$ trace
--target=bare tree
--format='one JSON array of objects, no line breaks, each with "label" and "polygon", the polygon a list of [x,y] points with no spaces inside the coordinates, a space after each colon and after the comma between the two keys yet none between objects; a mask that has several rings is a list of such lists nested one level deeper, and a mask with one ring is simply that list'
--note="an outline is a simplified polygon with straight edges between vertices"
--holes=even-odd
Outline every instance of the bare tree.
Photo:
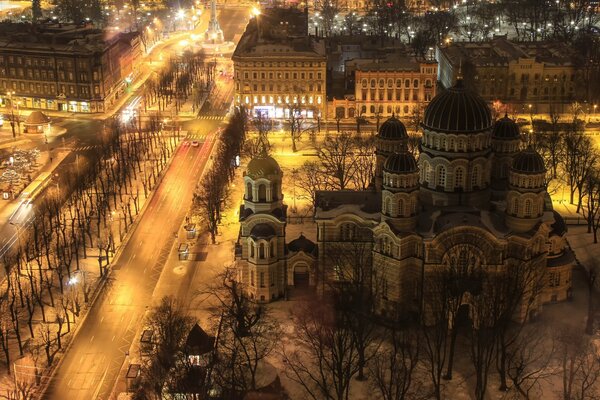
[{"label": "bare tree", "polygon": [[336,136],[327,135],[322,143],[317,149],[319,159],[327,178],[327,185],[336,190],[342,190],[346,189],[352,180],[356,169],[356,161],[353,155],[355,148],[355,139],[350,133],[344,132]]},{"label": "bare tree", "polygon": [[600,389],[600,361],[596,354],[596,350],[590,340],[582,334],[583,332],[569,328],[565,328],[560,334],[559,340],[560,368],[562,379],[562,396],[563,400],[591,400],[597,398],[597,394]]},{"label": "bare tree", "polygon": [[218,227],[220,220],[221,203],[224,196],[225,184],[226,182],[221,172],[216,168],[211,168],[204,176],[197,191],[194,194],[193,204],[200,210],[199,214],[204,216],[211,238],[211,243],[216,244],[216,236],[218,233]]},{"label": "bare tree", "polygon": [[372,182],[374,177],[375,171],[374,144],[374,135],[368,136],[360,136],[355,139],[356,140],[354,153],[355,167],[352,179],[354,188],[358,190],[366,190]]},{"label": "bare tree", "polygon": [[359,357],[352,332],[338,321],[332,304],[322,299],[312,299],[298,306],[292,317],[294,326],[293,346],[283,349],[282,356],[287,367],[285,371],[286,376],[300,385],[303,389],[307,397],[317,400],[345,400],[349,399],[350,383],[359,370]]},{"label": "bare tree", "polygon": [[295,184],[310,198],[313,211],[313,218],[316,213],[316,193],[321,190],[325,190],[326,177],[324,175],[322,170],[317,162],[311,161],[306,161],[299,169],[299,179],[296,180]]},{"label": "bare tree", "polygon": [[373,359],[369,369],[373,382],[372,387],[380,393],[382,400],[396,400],[413,399],[421,388],[420,382],[416,380],[415,373],[419,361],[420,335],[418,329],[413,329],[409,326],[402,326],[399,322],[386,327],[386,341]]}]

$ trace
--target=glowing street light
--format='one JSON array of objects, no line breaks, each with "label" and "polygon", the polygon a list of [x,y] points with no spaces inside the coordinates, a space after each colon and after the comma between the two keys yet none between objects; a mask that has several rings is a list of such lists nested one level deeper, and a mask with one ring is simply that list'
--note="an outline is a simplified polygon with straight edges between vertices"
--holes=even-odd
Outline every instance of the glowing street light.
[{"label": "glowing street light", "polygon": [[254,15],[256,17],[260,15],[261,13],[260,9],[256,8],[258,7],[253,7],[252,10],[252,15]]}]

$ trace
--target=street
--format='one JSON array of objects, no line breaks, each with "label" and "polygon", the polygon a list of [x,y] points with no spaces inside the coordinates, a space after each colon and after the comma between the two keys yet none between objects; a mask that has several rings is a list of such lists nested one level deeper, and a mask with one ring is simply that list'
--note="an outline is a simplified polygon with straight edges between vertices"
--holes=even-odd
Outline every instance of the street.
[{"label": "street", "polygon": [[[128,352],[143,319],[145,313],[151,304],[156,284],[176,240],[175,235],[182,224],[191,202],[195,185],[210,156],[218,127],[227,111],[227,107],[219,107],[210,113],[220,118],[182,121],[182,129],[194,133],[189,136],[201,142],[199,147],[179,146],[168,169],[164,173],[164,177],[133,230],[122,251],[112,266],[112,271],[104,288],[90,310],[88,315],[59,366],[42,398],[61,400],[107,399],[110,394],[123,364],[127,360]],[[228,18],[221,18],[226,39],[231,38],[245,26],[246,10],[224,10],[221,15]],[[77,137],[79,146],[95,146],[93,131],[101,126],[91,123],[73,121],[68,124],[76,130],[82,129],[87,133]],[[231,102],[232,81],[218,79],[219,95],[212,98],[219,98],[220,103]]]},{"label": "street", "polygon": [[175,239],[175,233],[181,224],[187,209],[184,205],[190,204],[192,197],[194,185],[184,183],[194,182],[201,172],[207,159],[207,148],[213,143],[209,139],[200,147],[179,147],[169,168],[149,204],[146,212],[118,258],[104,290],[94,305],[56,373],[43,398],[48,399],[81,399],[106,398],[110,391],[133,340],[134,333],[150,302],[155,285]]}]

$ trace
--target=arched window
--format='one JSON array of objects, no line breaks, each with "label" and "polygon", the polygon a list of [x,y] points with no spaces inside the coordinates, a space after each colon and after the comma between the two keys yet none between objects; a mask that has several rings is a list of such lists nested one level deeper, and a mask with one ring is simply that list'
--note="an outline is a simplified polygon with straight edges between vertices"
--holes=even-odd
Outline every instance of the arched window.
[{"label": "arched window", "polygon": [[398,213],[397,211],[398,216],[404,216],[405,212],[404,201],[403,199],[399,199],[398,202]]},{"label": "arched window", "polygon": [[512,214],[516,216],[517,214],[518,216],[519,208],[519,202],[518,198],[513,198],[512,205]]},{"label": "arched window", "polygon": [[446,184],[446,170],[444,166],[439,166],[437,172],[437,183],[436,181],[437,186],[442,186],[440,187],[444,188]]},{"label": "arched window", "polygon": [[410,88],[410,81],[409,79],[405,79],[405,86],[406,88]]},{"label": "arched window", "polygon": [[389,197],[385,199],[384,206],[384,214],[390,215],[391,213],[391,201]]},{"label": "arched window", "polygon": [[249,181],[246,186],[247,191],[246,194],[246,198],[247,200],[251,200],[253,199],[252,192],[252,185]]},{"label": "arched window", "polygon": [[471,188],[474,189],[474,188],[479,186],[479,170],[478,166],[474,166],[472,170],[471,181]]},{"label": "arched window", "polygon": [[531,201],[530,199],[526,199],[524,205],[524,217],[531,217],[532,215],[532,206]]},{"label": "arched window", "polygon": [[275,256],[274,243],[273,241],[270,242],[269,253],[269,257],[271,258]]},{"label": "arched window", "polygon": [[266,187],[264,184],[260,184],[258,190],[258,198],[259,202],[266,202]]},{"label": "arched window", "polygon": [[450,138],[449,141],[449,149],[447,150],[451,151],[455,151],[455,142],[453,138]]},{"label": "arched window", "polygon": [[459,167],[455,169],[455,183],[454,187],[457,188],[463,188],[464,186],[464,171],[462,167]]},{"label": "arched window", "polygon": [[255,257],[255,251],[254,246],[255,246],[253,242],[249,242],[250,256],[251,258]]},{"label": "arched window", "polygon": [[259,246],[259,259],[265,259],[265,247],[264,243],[260,243]]}]

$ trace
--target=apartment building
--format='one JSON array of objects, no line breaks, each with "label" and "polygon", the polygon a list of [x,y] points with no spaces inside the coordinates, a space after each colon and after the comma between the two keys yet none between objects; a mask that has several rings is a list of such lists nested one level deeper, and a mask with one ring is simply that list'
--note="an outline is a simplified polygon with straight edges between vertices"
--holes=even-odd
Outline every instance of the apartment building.
[{"label": "apartment building", "polygon": [[1,23],[0,28],[0,106],[7,106],[17,103],[22,107],[37,109],[83,113],[103,112],[108,108],[122,95],[137,73],[142,53],[140,38],[137,32],[110,34],[104,31],[87,26],[64,24],[48,24],[34,25],[26,23]]}]

